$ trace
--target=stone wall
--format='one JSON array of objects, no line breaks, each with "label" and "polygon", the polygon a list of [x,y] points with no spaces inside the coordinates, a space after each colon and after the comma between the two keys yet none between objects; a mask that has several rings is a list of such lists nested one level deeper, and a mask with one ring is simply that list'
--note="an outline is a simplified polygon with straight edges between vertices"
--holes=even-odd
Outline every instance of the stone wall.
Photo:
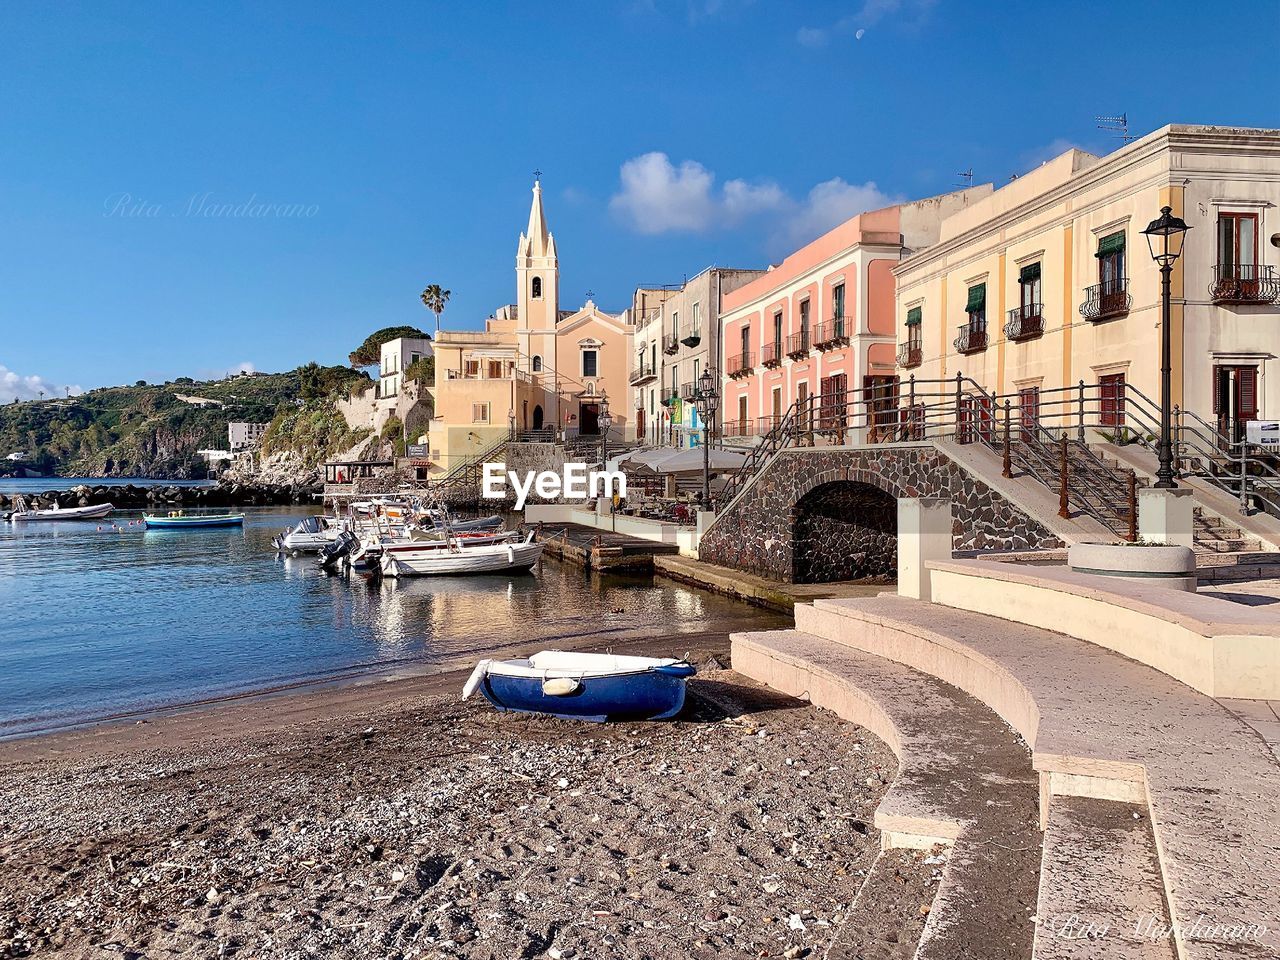
[{"label": "stone wall", "polygon": [[793,580],[797,583],[818,583],[849,580],[893,582],[897,563],[897,500],[890,494],[872,485],[843,481],[816,486],[795,505],[793,529]]},{"label": "stone wall", "polygon": [[[1062,545],[1051,532],[977,478],[969,474],[930,443],[871,448],[792,449],[781,452],[716,521],[700,541],[699,556],[705,561],[755,573],[777,581],[794,582],[797,566],[795,537],[797,503],[817,488],[840,480],[872,485],[896,498],[945,497],[952,501],[955,550],[1046,549]],[[811,561],[801,557],[801,569]]]}]

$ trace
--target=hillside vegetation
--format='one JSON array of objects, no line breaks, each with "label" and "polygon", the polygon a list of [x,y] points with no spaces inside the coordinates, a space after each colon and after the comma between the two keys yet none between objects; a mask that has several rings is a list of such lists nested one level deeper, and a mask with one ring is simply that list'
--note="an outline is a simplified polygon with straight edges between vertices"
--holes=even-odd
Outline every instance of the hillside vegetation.
[{"label": "hillside vegetation", "polygon": [[[69,476],[130,476],[180,478],[203,476],[206,467],[196,451],[205,448],[225,449],[228,444],[227,424],[232,421],[271,422],[274,427],[301,406],[327,407],[341,421],[333,407],[332,398],[349,392],[353,380],[369,381],[365,375],[345,367],[322,367],[313,363],[285,373],[241,375],[216,381],[197,381],[184,377],[168,383],[99,388],[73,398],[11,404],[0,407],[0,457],[19,452],[26,454],[21,462],[0,461],[0,470],[25,466],[46,474]],[[287,434],[289,427],[277,427],[277,436]]]}]

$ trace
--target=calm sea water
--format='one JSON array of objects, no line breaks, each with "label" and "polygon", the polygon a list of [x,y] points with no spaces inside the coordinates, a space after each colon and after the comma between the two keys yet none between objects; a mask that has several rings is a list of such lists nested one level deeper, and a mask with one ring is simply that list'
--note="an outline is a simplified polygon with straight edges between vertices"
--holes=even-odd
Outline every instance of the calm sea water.
[{"label": "calm sea water", "polygon": [[533,574],[450,579],[419,578],[378,583],[323,575],[312,558],[278,558],[269,542],[274,534],[307,512],[297,508],[250,509],[244,530],[148,531],[127,523],[141,511],[119,511],[106,523],[0,524],[0,737],[20,734],[151,708],[364,672],[408,672],[448,661],[477,658],[504,644],[596,634],[623,637],[640,633],[746,629],[782,620],[718,596],[654,578],[594,576],[548,559]]},{"label": "calm sea water", "polygon": [[57,490],[66,490],[82,484],[92,486],[117,486],[134,485],[142,487],[155,486],[177,486],[190,487],[213,486],[215,482],[206,480],[155,480],[140,478],[83,478],[48,477],[44,478],[0,478],[0,493],[7,494],[19,493],[33,494]]}]

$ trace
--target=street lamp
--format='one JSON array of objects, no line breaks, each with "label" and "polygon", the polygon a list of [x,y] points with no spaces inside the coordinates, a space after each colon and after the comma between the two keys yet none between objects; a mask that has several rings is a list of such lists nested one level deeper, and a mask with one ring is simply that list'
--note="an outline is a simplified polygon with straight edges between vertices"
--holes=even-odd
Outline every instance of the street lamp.
[{"label": "street lamp", "polygon": [[694,399],[695,407],[703,424],[703,433],[702,442],[704,453],[702,504],[704,510],[710,508],[709,471],[709,456],[712,428],[720,397],[716,388],[716,378],[708,367],[698,379],[695,389]]},{"label": "street lamp", "polygon": [[607,447],[609,430],[613,422],[613,417],[610,411],[608,398],[606,393],[602,391],[599,402],[598,422],[601,432],[602,439],[601,444],[601,464],[607,466]]},{"label": "street lamp", "polygon": [[1180,218],[1172,215],[1171,207],[1163,206],[1159,217],[1141,232],[1146,236],[1152,258],[1158,264],[1162,277],[1161,378],[1161,417],[1156,488],[1171,489],[1176,487],[1171,435],[1171,275],[1174,264],[1181,254],[1188,225]]}]

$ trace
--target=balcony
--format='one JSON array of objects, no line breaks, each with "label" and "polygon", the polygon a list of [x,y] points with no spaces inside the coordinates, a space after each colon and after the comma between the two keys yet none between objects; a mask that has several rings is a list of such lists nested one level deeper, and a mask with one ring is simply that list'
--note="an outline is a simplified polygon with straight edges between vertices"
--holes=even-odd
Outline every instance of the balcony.
[{"label": "balcony", "polygon": [[680,394],[681,399],[685,401],[693,401],[695,397],[695,393],[697,386],[697,382],[687,382],[681,385]]},{"label": "balcony", "polygon": [[665,407],[670,407],[679,401],[679,396],[674,391],[669,393],[664,392],[664,393],[660,400],[660,404]]},{"label": "balcony", "polygon": [[700,331],[697,329],[693,329],[684,337],[680,341],[685,347],[692,348],[699,346],[701,340]]},{"label": "balcony", "polygon": [[814,346],[821,351],[825,351],[848,345],[849,339],[847,331],[850,325],[850,318],[842,317],[835,317],[818,325],[814,335]]},{"label": "balcony", "polygon": [[646,383],[654,379],[657,375],[657,371],[652,363],[647,360],[643,360],[632,371],[629,377],[629,383],[634,386]]},{"label": "balcony", "polygon": [[726,366],[727,375],[733,379],[748,376],[753,372],[754,366],[752,354],[748,351],[738,355],[730,356],[727,361]]},{"label": "balcony", "polygon": [[1127,278],[1115,278],[1086,288],[1084,300],[1079,307],[1080,315],[1087,321],[1095,323],[1110,320],[1127,314],[1131,305]]},{"label": "balcony", "polygon": [[809,353],[811,346],[811,338],[810,333],[806,328],[798,332],[787,336],[787,356],[794,360],[802,359]]},{"label": "balcony", "polygon": [[1004,328],[1006,339],[1013,341],[1024,341],[1038,338],[1043,334],[1044,328],[1041,304],[1035,303],[1022,305],[1008,311],[1008,319]]},{"label": "balcony", "polygon": [[782,361],[781,352],[781,344],[777,341],[764,344],[761,350],[761,364],[767,368],[772,368],[780,366]]},{"label": "balcony", "polygon": [[721,436],[727,439],[752,437],[757,435],[756,422],[745,419],[732,419],[724,422],[721,432]]},{"label": "balcony", "polygon": [[1280,300],[1280,280],[1273,267],[1266,265],[1240,264],[1218,264],[1214,270],[1214,278],[1208,290],[1213,303],[1220,305],[1271,304]]},{"label": "balcony", "polygon": [[663,350],[663,354],[670,355],[676,354],[679,350],[680,343],[677,334],[668,334],[663,336],[662,340]]},{"label": "balcony", "polygon": [[762,436],[766,436],[780,425],[783,418],[781,414],[775,415],[768,415],[757,417],[756,426],[757,435]]},{"label": "balcony", "polygon": [[897,366],[907,369],[919,367],[922,362],[922,346],[920,341],[908,341],[900,344],[897,356]]},{"label": "balcony", "polygon": [[953,342],[953,346],[959,353],[967,355],[983,351],[988,347],[988,340],[987,326],[985,318],[974,318],[959,328],[958,335]]}]

